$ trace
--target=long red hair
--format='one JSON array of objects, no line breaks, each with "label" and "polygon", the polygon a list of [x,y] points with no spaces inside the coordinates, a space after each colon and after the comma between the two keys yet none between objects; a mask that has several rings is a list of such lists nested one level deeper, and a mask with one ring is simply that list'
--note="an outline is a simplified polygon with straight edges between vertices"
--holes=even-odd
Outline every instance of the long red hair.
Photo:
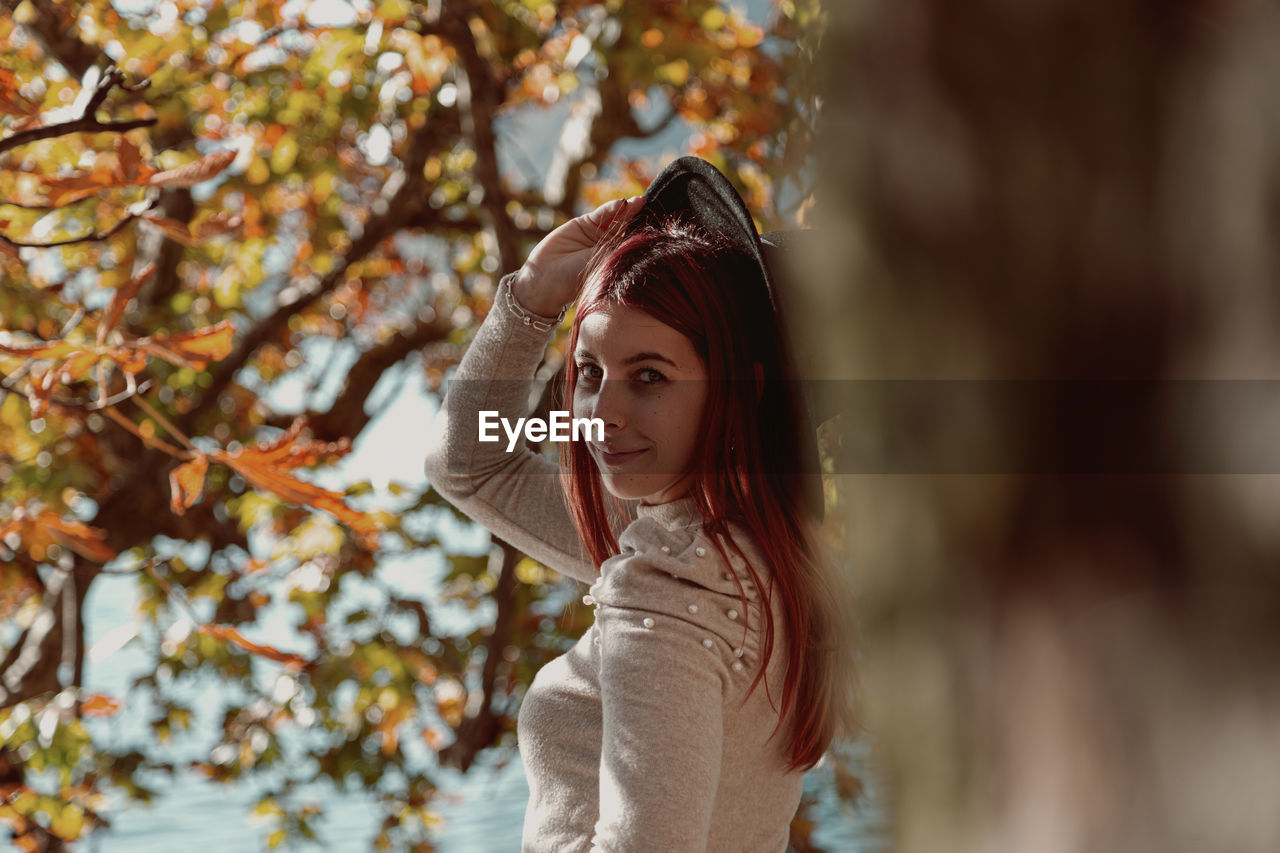
[{"label": "long red hair", "polygon": [[[778,730],[789,719],[789,768],[806,770],[821,759],[836,726],[832,703],[831,620],[824,611],[824,569],[813,540],[813,518],[806,503],[806,459],[803,442],[814,442],[813,434],[804,435],[798,386],[790,369],[779,320],[769,300],[759,265],[725,240],[677,220],[614,235],[602,245],[591,265],[570,334],[569,353],[576,348],[580,321],[605,305],[620,305],[642,311],[687,337],[706,365],[709,381],[692,468],[693,482],[689,491],[712,542],[728,562],[724,542],[738,552],[764,601],[763,662],[748,692],[755,690],[775,649],[770,594],[780,595],[787,631],[785,677],[780,698]],[[596,566],[619,551],[607,517],[605,490],[583,441],[561,443],[562,477],[577,530]],[[729,520],[744,526],[768,562],[772,580],[768,590],[730,535]],[[574,358],[566,363],[565,402],[572,402],[578,378]],[[739,583],[744,612],[748,612],[745,591]]]}]

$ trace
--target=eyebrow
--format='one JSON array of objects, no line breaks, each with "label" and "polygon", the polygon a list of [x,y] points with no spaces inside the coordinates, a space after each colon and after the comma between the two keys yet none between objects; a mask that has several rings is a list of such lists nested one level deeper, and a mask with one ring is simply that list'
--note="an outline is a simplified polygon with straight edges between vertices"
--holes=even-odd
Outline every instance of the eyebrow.
[{"label": "eyebrow", "polygon": [[[623,361],[623,365],[630,365],[644,361],[656,361],[664,363],[678,369],[679,365],[671,359],[659,353],[653,352],[640,352],[627,357]],[[576,351],[577,355],[586,357],[597,361],[600,359],[596,355],[587,350],[579,347]]]}]

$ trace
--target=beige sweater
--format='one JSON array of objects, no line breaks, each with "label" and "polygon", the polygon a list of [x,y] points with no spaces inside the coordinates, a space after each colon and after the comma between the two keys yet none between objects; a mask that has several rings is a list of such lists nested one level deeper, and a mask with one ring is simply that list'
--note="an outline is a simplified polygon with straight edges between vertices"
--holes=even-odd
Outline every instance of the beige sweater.
[{"label": "beige sweater", "polygon": [[[437,418],[425,471],[436,490],[489,530],[555,570],[592,585],[584,601],[595,606],[595,623],[570,651],[541,669],[524,699],[518,721],[519,746],[530,788],[522,842],[524,851],[740,851],[770,853],[786,850],[790,823],[799,803],[803,773],[785,771],[786,727],[773,736],[785,662],[786,624],[774,596],[775,649],[767,673],[772,706],[763,682],[746,697],[761,660],[763,624],[760,596],[736,555],[726,564],[712,547],[689,498],[653,506],[629,505],[627,517],[612,520],[622,551],[594,570],[570,519],[555,463],[522,447],[506,453],[507,442],[478,442],[478,411],[495,410],[512,419],[527,415],[532,379],[551,335],[521,323],[505,304],[509,278],[501,282],[495,303],[457,370]],[[734,538],[768,588],[767,568],[749,535],[739,528]],[[730,572],[736,572],[749,597],[744,610]]]}]

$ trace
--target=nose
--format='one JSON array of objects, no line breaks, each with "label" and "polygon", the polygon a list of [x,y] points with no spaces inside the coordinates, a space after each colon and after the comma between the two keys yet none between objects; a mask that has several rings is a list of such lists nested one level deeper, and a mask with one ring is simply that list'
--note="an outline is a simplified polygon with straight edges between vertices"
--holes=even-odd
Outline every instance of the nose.
[{"label": "nose", "polygon": [[625,381],[611,380],[604,380],[591,392],[584,395],[581,388],[576,396],[580,398],[580,412],[575,412],[575,416],[599,418],[604,422],[606,431],[613,432],[625,428],[628,418],[628,407],[625,391]]}]

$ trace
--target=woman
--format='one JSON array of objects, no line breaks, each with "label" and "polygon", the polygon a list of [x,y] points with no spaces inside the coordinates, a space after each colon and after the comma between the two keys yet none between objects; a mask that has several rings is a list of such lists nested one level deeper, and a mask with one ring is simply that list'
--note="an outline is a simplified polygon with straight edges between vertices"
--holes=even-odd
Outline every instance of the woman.
[{"label": "woman", "polygon": [[[457,371],[439,415],[426,473],[440,493],[500,537],[562,573],[592,585],[583,600],[596,608],[594,625],[571,650],[539,671],[524,700],[518,723],[519,745],[531,789],[522,842],[525,851],[785,851],[804,771],[819,759],[832,734],[831,667],[823,641],[828,623],[805,499],[805,447],[812,449],[789,374],[767,268],[746,209],[725,178],[703,161],[685,157],[664,170],[644,198],[612,202],[557,228],[535,248],[522,270],[500,282],[495,302]],[[565,397],[577,418],[600,418],[604,435],[561,445],[561,466],[527,450],[478,441],[479,412],[495,410],[510,421],[527,414],[530,381],[568,302],[580,300],[570,335]]]}]

